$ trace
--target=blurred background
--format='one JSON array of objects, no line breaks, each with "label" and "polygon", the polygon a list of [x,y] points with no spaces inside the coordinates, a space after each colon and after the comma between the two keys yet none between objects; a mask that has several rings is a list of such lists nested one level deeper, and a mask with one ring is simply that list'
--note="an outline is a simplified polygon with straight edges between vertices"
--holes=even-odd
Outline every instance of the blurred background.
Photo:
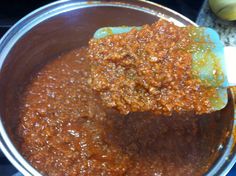
[{"label": "blurred background", "polygon": [[[53,0],[7,0],[1,0],[0,9],[0,33],[1,35],[11,26],[17,21],[24,16],[35,9],[51,2],[53,2]],[[175,10],[188,17],[194,21],[196,20],[197,16],[203,2],[203,0],[152,0],[152,1],[163,5],[171,8]]]},{"label": "blurred background", "polygon": [[[1,0],[0,7],[0,37],[16,22],[21,18],[30,12],[42,6],[54,1],[50,0]],[[207,2],[204,3],[204,0],[152,0],[152,1],[160,4],[170,8],[180,13],[194,21],[196,21],[201,25],[207,25],[203,23],[204,22],[208,23],[209,22],[204,19],[212,18],[208,16],[207,8],[203,5],[207,6]],[[8,161],[5,157],[0,150],[0,175],[3,176],[10,176],[15,175],[13,176],[21,175]],[[229,176],[236,176],[236,167],[234,167],[228,175]],[[233,26],[235,27],[236,25],[234,22]],[[212,27],[210,24],[208,26]],[[202,19],[203,21],[201,24]]]}]

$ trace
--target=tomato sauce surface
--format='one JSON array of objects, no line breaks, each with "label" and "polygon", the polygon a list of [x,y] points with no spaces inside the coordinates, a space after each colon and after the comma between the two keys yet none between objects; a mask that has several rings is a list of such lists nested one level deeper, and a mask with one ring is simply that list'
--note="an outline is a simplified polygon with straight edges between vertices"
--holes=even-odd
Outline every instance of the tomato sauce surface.
[{"label": "tomato sauce surface", "polygon": [[216,145],[214,136],[210,133],[201,131],[200,118],[208,118],[211,122],[211,128],[215,126],[217,122],[213,120],[215,116],[219,116],[218,112],[201,116],[197,116],[190,113],[180,115],[174,114],[169,117],[155,115],[147,112],[131,113],[128,115],[121,115],[118,111],[109,109],[103,107],[99,96],[92,90],[88,84],[89,72],[89,60],[87,57],[87,49],[78,49],[63,55],[48,64],[34,76],[24,92],[21,108],[21,120],[18,130],[19,135],[22,139],[20,146],[22,152],[25,158],[37,169],[43,174],[51,176],[59,175],[67,175],[106,176],[113,175],[118,176],[125,175],[130,176],[135,175],[150,176],[165,175],[169,176],[196,175],[202,175],[208,168],[216,156],[215,150]]},{"label": "tomato sauce surface", "polygon": [[[209,102],[204,98],[205,90],[203,90],[203,95],[198,94],[201,87],[196,80],[181,84],[175,81],[182,78],[188,81],[191,61],[189,56],[179,51],[182,59],[174,63],[161,61],[163,69],[159,64],[149,64],[168,55],[163,48],[171,44],[170,40],[166,40],[167,44],[163,41],[158,55],[153,51],[154,43],[147,44],[145,50],[148,60],[136,60],[137,55],[133,55],[136,49],[140,49],[138,45],[129,46],[128,41],[146,42],[153,39],[153,33],[156,28],[147,26],[138,36],[135,31],[131,31],[124,41],[114,36],[109,40],[90,41],[90,48],[76,49],[62,55],[47,64],[32,77],[31,81],[26,88],[23,95],[20,110],[20,122],[18,128],[18,133],[21,140],[20,149],[24,157],[38,170],[44,175],[53,176],[78,176],[167,176],[199,176],[205,173],[218,156],[217,149],[220,139],[216,138],[215,134],[203,129],[201,119],[208,119],[209,127],[213,129],[217,124],[215,117],[220,117],[220,112],[215,112],[210,114],[198,115],[190,111],[179,114],[173,111],[173,105],[180,103],[181,108],[195,108],[200,112],[209,110]],[[153,109],[161,113],[148,112],[153,106],[153,98],[159,97],[155,94],[161,95],[155,87],[163,88],[162,98],[157,100],[161,105],[160,109]],[[175,26],[163,26],[158,32],[167,30],[174,35],[168,36],[172,39],[176,37],[185,37],[180,31],[175,31]],[[102,65],[97,65],[94,59],[96,51],[98,59],[111,55],[112,62],[106,62],[100,60]],[[157,69],[161,82],[160,86],[153,72],[149,72],[149,69]],[[182,88],[195,93],[189,96],[182,96]],[[94,79],[95,73],[106,74],[98,78],[99,83]],[[121,67],[113,70],[114,66],[113,62],[118,62]],[[118,44],[126,47],[124,51],[114,50],[119,48]],[[114,77],[116,86],[112,90],[111,81]],[[168,93],[168,84],[174,88]],[[175,54],[171,51],[169,60]],[[194,107],[187,107],[188,101]],[[132,85],[139,83],[138,89]],[[159,115],[167,112],[169,116]],[[119,86],[123,87],[119,93]],[[129,101],[133,101],[125,108]],[[181,45],[187,45],[183,41]],[[128,93],[131,99],[127,98]],[[140,51],[140,55],[145,54]],[[187,83],[190,87],[186,88]]]}]

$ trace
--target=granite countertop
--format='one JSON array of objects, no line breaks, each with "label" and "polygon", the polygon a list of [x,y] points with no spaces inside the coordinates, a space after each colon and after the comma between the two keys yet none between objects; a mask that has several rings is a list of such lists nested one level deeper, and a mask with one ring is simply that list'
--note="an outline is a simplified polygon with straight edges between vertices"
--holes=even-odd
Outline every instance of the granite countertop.
[{"label": "granite countertop", "polygon": [[196,23],[202,26],[210,27],[216,30],[219,34],[222,41],[224,42],[225,46],[236,46],[236,21],[227,21],[219,19],[216,15],[213,14],[209,6],[208,1],[209,0],[205,0],[205,1],[197,18]]}]

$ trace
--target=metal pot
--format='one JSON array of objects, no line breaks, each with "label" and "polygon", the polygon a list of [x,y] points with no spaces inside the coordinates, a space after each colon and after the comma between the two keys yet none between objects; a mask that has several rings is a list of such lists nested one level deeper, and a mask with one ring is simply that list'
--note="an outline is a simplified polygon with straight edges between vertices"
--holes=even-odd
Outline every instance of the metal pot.
[{"label": "metal pot", "polygon": [[[96,29],[105,26],[131,25],[136,26],[156,21],[161,17],[173,22],[181,26],[190,25],[188,24],[196,25],[195,23],[174,11],[157,4],[142,0],[132,0],[128,1],[122,0],[114,2],[106,1],[101,2],[95,1],[81,2],[74,0],[63,0],[45,6],[34,11],[22,19],[9,30],[0,41],[0,64],[1,68],[0,79],[0,113],[1,117],[0,122],[0,145],[1,149],[6,156],[17,169],[25,175],[39,175],[41,174],[27,162],[20,153],[18,149],[18,144],[20,141],[17,136],[16,130],[18,121],[19,105],[20,96],[18,92],[23,89],[30,75],[38,69],[50,59],[66,51],[86,45]],[[234,140],[235,122],[234,92],[230,89],[229,94],[229,101],[227,107],[221,111],[221,115],[218,119],[218,125],[216,129],[212,129],[207,126],[207,121],[202,122],[205,130],[212,134],[214,138],[219,139],[218,146],[219,157],[214,163],[206,175],[226,175],[236,161],[236,149]]]}]

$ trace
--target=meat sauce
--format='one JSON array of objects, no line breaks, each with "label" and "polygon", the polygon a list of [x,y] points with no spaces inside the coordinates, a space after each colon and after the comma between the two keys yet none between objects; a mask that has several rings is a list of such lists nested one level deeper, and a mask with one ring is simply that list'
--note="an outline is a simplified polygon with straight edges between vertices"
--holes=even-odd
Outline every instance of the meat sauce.
[{"label": "meat sauce", "polygon": [[[200,35],[196,37],[193,28],[189,27],[182,28],[164,20],[161,20],[151,25],[146,25],[140,30],[134,29],[130,32],[123,34],[109,36],[101,39],[94,39],[89,42],[89,55],[91,59],[91,85],[93,89],[99,93],[105,106],[118,109],[121,113],[126,114],[130,112],[142,112],[151,111],[157,114],[161,114],[170,115],[174,112],[193,111],[198,114],[208,113],[213,111],[209,98],[216,96],[216,89],[207,87],[201,81],[192,70],[192,53],[195,52],[204,45],[204,41]],[[195,42],[197,37],[200,42]]]},{"label": "meat sauce", "polygon": [[[20,111],[20,122],[18,128],[18,132],[21,139],[20,149],[24,157],[38,170],[44,175],[53,176],[125,176],[174,176],[191,175],[199,176],[206,172],[216,158],[215,146],[217,146],[213,137],[209,133],[201,131],[200,118],[207,118],[212,119],[213,116],[219,116],[218,112],[197,116],[191,112],[179,114],[172,113],[172,116],[168,117],[149,112],[136,112],[125,115],[114,109],[104,106],[104,100],[99,93],[93,90],[91,86],[91,51],[86,48],[81,48],[69,52],[62,55],[46,65],[38,72],[33,76],[31,82],[26,88],[22,99]],[[215,127],[216,121],[211,121],[211,127]],[[151,79],[147,79],[148,85],[151,85]],[[182,59],[186,60],[188,65],[188,57]]]}]

